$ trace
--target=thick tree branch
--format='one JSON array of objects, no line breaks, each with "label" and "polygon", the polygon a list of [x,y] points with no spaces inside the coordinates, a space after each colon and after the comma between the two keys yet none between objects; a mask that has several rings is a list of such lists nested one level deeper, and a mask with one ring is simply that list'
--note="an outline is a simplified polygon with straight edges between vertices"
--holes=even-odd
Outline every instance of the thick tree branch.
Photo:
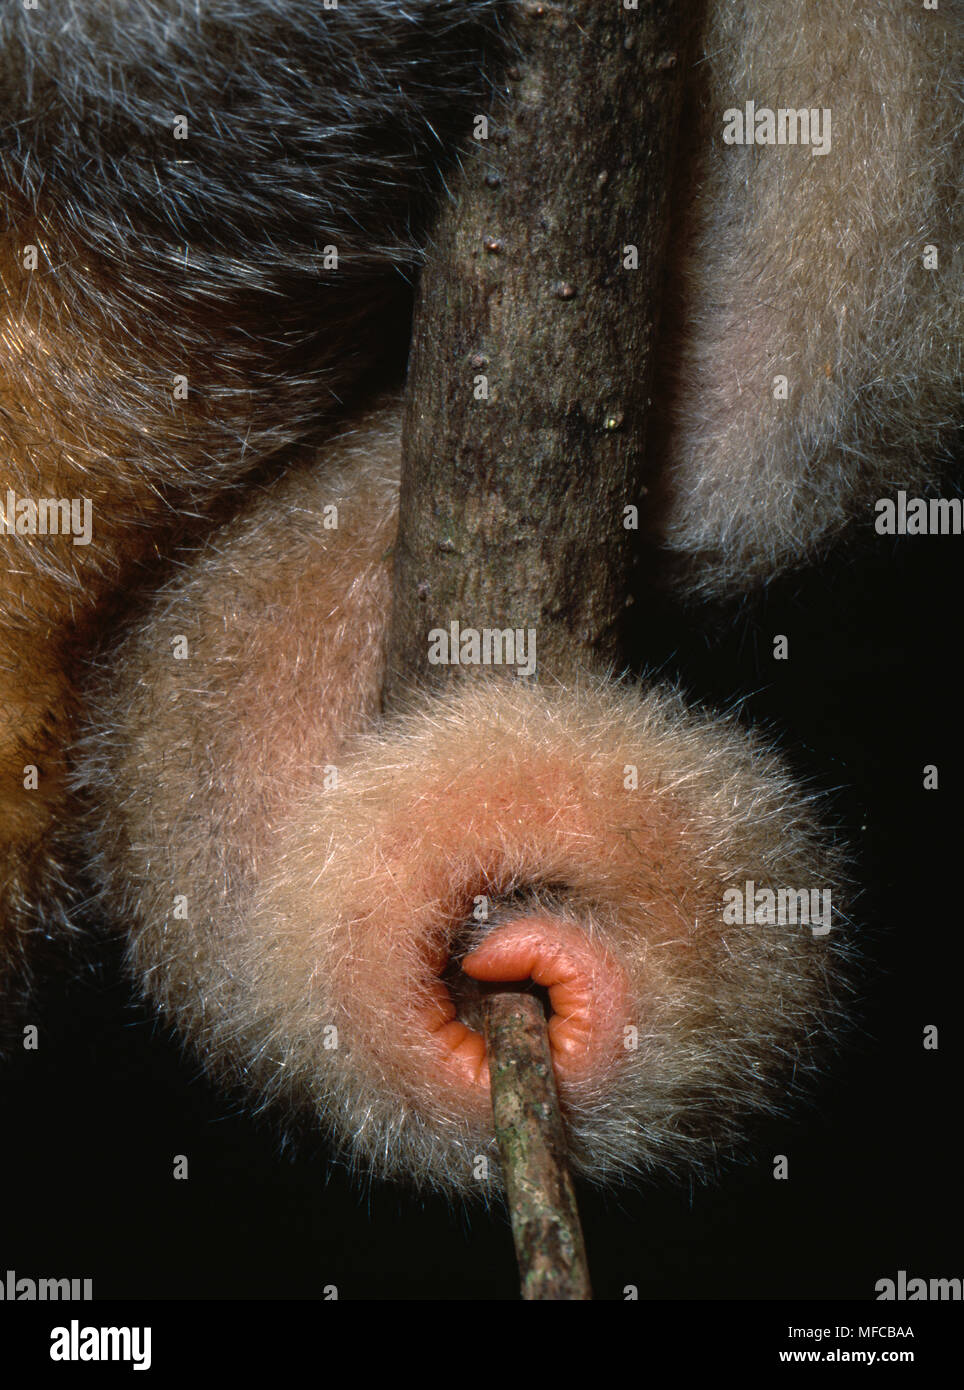
[{"label": "thick tree branch", "polygon": [[[429,663],[431,629],[521,629],[535,632],[539,672],[565,678],[583,664],[621,665],[624,615],[636,560],[635,531],[624,526],[625,508],[641,506],[645,435],[666,230],[666,187],[679,101],[681,18],[672,0],[640,0],[638,10],[599,0],[512,4],[507,25],[514,56],[484,138],[466,158],[451,202],[442,212],[418,293],[403,445],[403,473],[385,704],[390,710],[413,685],[434,685],[472,668]],[[526,1298],[589,1298],[589,1285],[545,1026],[538,1003],[522,994],[494,993],[484,1008],[494,1110],[523,1288]]]},{"label": "thick tree branch", "polygon": [[427,664],[428,632],[457,620],[463,627],[536,629],[540,672],[564,676],[578,664],[620,662],[623,619],[636,557],[636,531],[624,527],[624,508],[640,505],[646,419],[665,238],[665,192],[678,106],[681,28],[677,4],[641,0],[638,11],[594,0],[512,6],[508,35],[518,51],[489,121],[488,135],[467,156],[454,196],[440,218],[418,293],[410,374],[386,705],[391,706],[405,683],[444,681],[448,668]]}]

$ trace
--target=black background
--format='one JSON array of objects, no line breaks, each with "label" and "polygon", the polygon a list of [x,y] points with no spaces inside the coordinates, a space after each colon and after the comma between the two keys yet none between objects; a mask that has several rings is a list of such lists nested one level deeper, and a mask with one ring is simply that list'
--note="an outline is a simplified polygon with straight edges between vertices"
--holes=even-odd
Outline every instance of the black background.
[{"label": "black background", "polygon": [[[721,705],[746,695],[744,718],[769,724],[798,772],[832,793],[833,812],[852,848],[861,894],[852,912],[865,954],[857,1032],[829,1065],[813,1104],[753,1130],[747,1155],[707,1188],[666,1183],[603,1192],[581,1187],[580,1201],[597,1299],[620,1299],[631,1284],[643,1300],[871,1300],[880,1277],[960,1277],[961,1185],[957,1177],[960,1094],[961,921],[959,916],[961,735],[958,708],[958,537],[879,538],[868,516],[826,561],[736,612],[693,612],[658,602],[638,610],[649,662],[664,676],[680,675],[691,696]],[[3,1069],[1,1268],[26,1276],[93,1277],[95,1299],[318,1299],[333,1284],[341,1299],[514,1299],[518,1291],[510,1233],[501,1210],[453,1209],[446,1201],[352,1181],[318,1139],[294,1156],[282,1151],[270,1117],[252,1117],[206,1082],[197,1065],[131,995],[111,949],[93,967],[69,968],[42,981],[30,1018],[41,1025],[40,1050],[15,1056]],[[789,636],[790,660],[774,662],[771,643],[777,632]],[[939,766],[940,790],[923,790],[923,766]],[[772,1179],[776,1153],[789,1156],[789,1181]],[[175,1154],[189,1157],[189,1181],[171,1177]],[[926,1024],[940,1027],[939,1051],[921,1046]]]}]

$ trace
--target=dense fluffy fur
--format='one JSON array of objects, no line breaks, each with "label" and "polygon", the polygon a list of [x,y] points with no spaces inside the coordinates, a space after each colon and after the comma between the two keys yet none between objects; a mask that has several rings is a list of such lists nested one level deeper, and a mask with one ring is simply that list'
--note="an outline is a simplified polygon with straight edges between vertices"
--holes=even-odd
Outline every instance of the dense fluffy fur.
[{"label": "dense fluffy fur", "polygon": [[[258,492],[242,515],[219,531],[184,575],[163,587],[147,620],[136,626],[119,649],[110,653],[93,700],[98,712],[98,731],[88,742],[82,776],[97,787],[96,803],[105,819],[99,852],[108,867],[119,920],[167,919],[176,894],[187,896],[189,920],[200,927],[236,913],[239,884],[260,877],[266,844],[298,794],[317,784],[341,739],[370,721],[378,711],[384,618],[391,592],[389,565],[395,530],[399,457],[399,411],[389,404],[328,445],[325,471],[310,460]],[[107,826],[118,811],[128,828],[118,837]]]},{"label": "dense fluffy fur", "polygon": [[[498,4],[343,0],[334,12],[303,0],[78,3],[0,17],[0,120],[4,121],[0,434],[11,489],[26,497],[93,497],[94,543],[84,549],[61,537],[2,538],[14,554],[0,592],[0,835],[7,862],[0,911],[8,942],[23,923],[70,910],[61,864],[77,850],[78,804],[66,790],[68,760],[93,820],[86,845],[111,917],[131,928],[135,972],[217,1071],[329,1120],[369,1165],[462,1190],[478,1187],[470,1160],[492,1146],[479,1081],[452,1076],[422,1027],[447,957],[526,923],[587,946],[614,1028],[637,1026],[640,1046],[614,1052],[602,1022],[581,1073],[558,1061],[577,1163],[597,1177],[702,1158],[729,1142],[746,1107],[772,1104],[780,1077],[807,1070],[812,1039],[834,1019],[837,947],[798,928],[722,928],[721,893],[731,882],[819,888],[840,874],[779,762],[726,721],[687,712],[674,693],[623,689],[590,675],[578,689],[503,687],[418,703],[400,727],[375,728],[397,477],[398,408],[337,410],[402,361],[407,285],[423,251],[425,221],[471,113],[488,105],[481,65],[497,46]],[[891,0],[854,4],[710,4],[703,53],[689,72],[684,173],[664,341],[652,516],[679,585],[713,595],[737,592],[812,554],[860,506],[892,484],[922,484],[947,445],[957,373],[952,47],[961,12],[946,2],[935,15]],[[721,112],[752,97],[761,105],[831,107],[833,149],[724,147]],[[104,638],[134,595],[153,588],[179,564],[116,648]],[[494,896],[490,938],[464,937],[473,893]],[[98,645],[108,650],[92,688],[77,701],[78,671]],[[89,718],[81,751],[70,754],[79,704]],[[940,272],[920,268],[927,241],[941,249]],[[775,373],[790,377],[789,401],[771,399]],[[639,790],[623,789],[624,764],[640,766]],[[40,767],[39,790],[23,789],[27,764]],[[172,398],[174,375],[188,377],[188,399]],[[238,511],[201,543],[216,513]],[[337,272],[321,263],[327,245],[339,249]],[[321,790],[336,761],[339,787]]]},{"label": "dense fluffy fur", "polygon": [[[961,54],[964,37],[961,6],[953,0],[933,12],[899,0],[865,0],[843,7],[831,0],[734,0],[709,6],[703,63],[697,65],[682,127],[690,158],[680,160],[676,276],[664,311],[665,341],[657,400],[665,402],[663,437],[655,456],[659,538],[674,558],[675,581],[702,595],[718,596],[756,584],[817,554],[853,515],[900,486],[915,491],[938,478],[960,424],[962,319]],[[825,157],[798,146],[723,145],[724,111],[752,100],[758,107],[830,108],[832,145]],[[923,269],[924,247],[939,247],[940,269]],[[773,378],[788,377],[789,400],[773,399]]]},{"label": "dense fluffy fur", "polygon": [[[93,842],[114,918],[132,923],[131,960],[145,988],[219,1071],[288,1106],[326,1117],[346,1145],[378,1171],[478,1193],[497,1178],[486,1089],[449,1066],[424,1018],[434,988],[483,894],[500,914],[494,933],[547,913],[559,933],[575,926],[624,980],[614,1044],[578,1075],[558,1069],[576,1163],[596,1179],[704,1159],[735,1136],[748,1106],[773,1103],[779,1081],[808,1068],[820,1027],[831,1020],[839,933],[816,939],[807,926],[723,926],[723,889],[732,885],[840,887],[839,866],[821,841],[807,803],[774,757],[727,720],[693,714],[673,693],[622,688],[590,678],[574,690],[498,681],[419,703],[397,726],[351,738],[376,712],[398,451],[392,408],[331,447],[332,473],[294,469],[206,550],[120,650],[83,771],[101,810]],[[323,530],[325,507],[338,506],[338,530]],[[638,1047],[623,1045],[626,1026],[638,1028]],[[627,791],[627,765],[639,769],[639,786]],[[184,660],[173,655],[180,637],[189,643]]]},{"label": "dense fluffy fur", "polygon": [[[420,257],[424,213],[472,111],[488,98],[480,67],[492,29],[493,3],[421,0],[403,5],[353,0],[327,11],[314,0],[89,2],[24,9],[18,2],[0,10],[0,287],[0,446],[6,487],[22,498],[92,498],[95,542],[79,548],[67,537],[2,538],[8,559],[0,592],[0,843],[7,860],[0,882],[0,928],[7,940],[41,908],[48,921],[68,894],[67,878],[50,852],[50,828],[72,815],[64,795],[65,753],[75,724],[77,670],[132,588],[155,581],[161,562],[230,488],[300,441],[318,439],[376,359],[401,364],[410,280]],[[40,788],[24,792],[24,767],[39,767]],[[174,139],[175,117],[187,116],[187,140]],[[173,398],[178,373],[188,378],[187,399]],[[328,246],[338,249],[337,271],[322,264]],[[24,267],[29,247],[38,249],[37,269]]]}]

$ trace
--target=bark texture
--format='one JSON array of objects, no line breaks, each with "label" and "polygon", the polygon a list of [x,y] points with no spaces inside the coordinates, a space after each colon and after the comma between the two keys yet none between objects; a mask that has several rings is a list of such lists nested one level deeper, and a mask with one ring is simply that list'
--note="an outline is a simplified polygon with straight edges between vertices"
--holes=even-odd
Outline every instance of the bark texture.
[{"label": "bark texture", "polygon": [[485,1037],[490,1060],[493,1113],[506,1184],[506,1192],[521,1280],[522,1298],[527,1301],[585,1301],[591,1299],[590,1279],[574,1191],[567,1164],[567,1148],[542,1005],[531,993],[504,991],[490,995],[485,1004]]},{"label": "bark texture", "polygon": [[[488,666],[451,664],[460,644],[453,629],[523,631],[536,673],[565,679],[583,665],[621,666],[625,615],[638,553],[631,509],[644,506],[645,435],[666,236],[666,189],[680,97],[682,19],[672,0],[642,1],[637,9],[591,0],[514,4],[506,16],[512,60],[437,226],[416,303],[403,443],[402,488],[384,705],[389,709],[415,684],[427,687]],[[538,1001],[511,991],[490,996],[485,1013],[493,1108],[525,1299],[589,1299],[591,1294],[545,1023]],[[431,663],[432,632],[451,633],[448,664]],[[507,663],[521,654],[498,646]]]},{"label": "bark texture", "polygon": [[645,505],[641,480],[665,237],[665,192],[678,111],[682,22],[678,6],[660,1],[631,10],[593,0],[560,3],[514,5],[508,12],[511,63],[496,89],[487,129],[464,159],[461,176],[435,230],[417,300],[404,439],[404,461],[386,699],[389,708],[407,682],[438,683],[459,668],[429,664],[429,632],[457,622],[464,628],[535,630],[539,673],[566,677],[577,665],[621,663],[622,632],[639,534],[626,526],[626,508]]}]

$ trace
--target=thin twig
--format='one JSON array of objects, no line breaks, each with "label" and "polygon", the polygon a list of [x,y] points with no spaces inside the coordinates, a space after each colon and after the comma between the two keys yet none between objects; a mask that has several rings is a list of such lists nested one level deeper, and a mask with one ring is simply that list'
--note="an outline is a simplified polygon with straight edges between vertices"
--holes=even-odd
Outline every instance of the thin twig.
[{"label": "thin twig", "polygon": [[560,1109],[545,1020],[540,1000],[532,994],[499,990],[489,995],[484,1004],[486,1046],[489,1061],[493,1110],[524,1300],[590,1300],[591,1292],[588,1267],[575,1196],[567,1164],[567,1142]]}]

